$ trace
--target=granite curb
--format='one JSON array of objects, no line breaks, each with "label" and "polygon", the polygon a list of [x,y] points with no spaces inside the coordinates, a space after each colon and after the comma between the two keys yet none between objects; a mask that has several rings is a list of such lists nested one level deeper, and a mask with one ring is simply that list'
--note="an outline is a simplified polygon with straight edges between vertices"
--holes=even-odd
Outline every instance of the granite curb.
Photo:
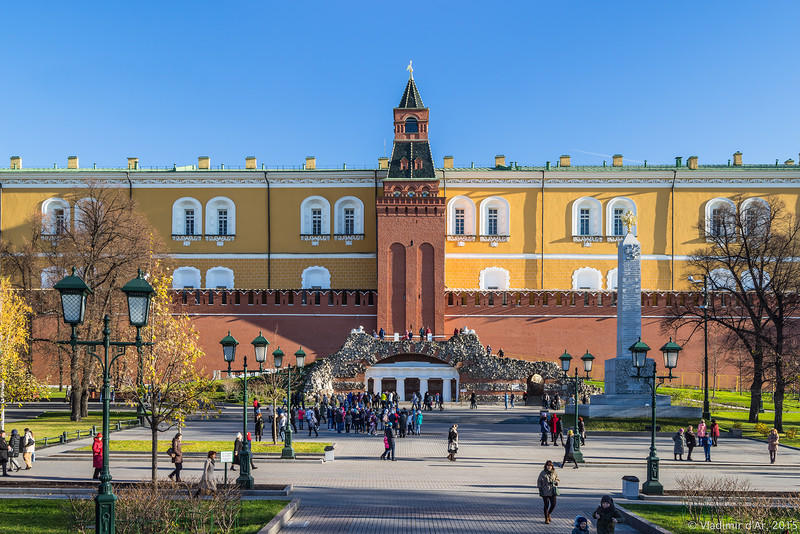
[{"label": "granite curb", "polygon": [[651,522],[624,508],[624,507],[617,505],[616,509],[620,511],[624,518],[624,524],[628,525],[637,530],[637,532],[644,534],[672,534],[670,531]]},{"label": "granite curb", "polygon": [[257,534],[276,534],[288,523],[298,510],[300,503],[300,498],[294,498],[265,526],[260,530],[259,530]]}]

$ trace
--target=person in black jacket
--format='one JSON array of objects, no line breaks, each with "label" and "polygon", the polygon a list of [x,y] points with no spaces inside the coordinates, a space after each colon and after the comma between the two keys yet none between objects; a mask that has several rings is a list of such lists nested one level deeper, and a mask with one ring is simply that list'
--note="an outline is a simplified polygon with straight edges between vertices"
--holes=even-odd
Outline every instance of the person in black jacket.
[{"label": "person in black jacket", "polygon": [[687,456],[687,461],[692,461],[691,455],[693,450],[697,444],[695,435],[692,426],[689,426],[684,435],[686,445],[688,453]]},{"label": "person in black jacket", "polygon": [[0,430],[0,464],[2,464],[2,476],[10,476],[7,471],[7,464],[9,457],[10,446],[6,440],[6,435],[4,430]]},{"label": "person in black jacket", "polygon": [[396,461],[395,454],[395,438],[391,423],[387,423],[385,430],[385,436],[388,441],[389,449],[389,454],[386,456],[392,460],[390,461]]},{"label": "person in black jacket", "polygon": [[601,503],[592,515],[597,520],[596,527],[597,534],[613,534],[615,531],[615,523],[622,521],[622,515],[615,508],[612,497],[608,495],[604,495],[601,499]]},{"label": "person in black jacket", "polygon": [[233,461],[230,468],[233,472],[235,469],[235,465],[240,465],[240,454],[242,449],[243,443],[243,437],[240,431],[236,436],[234,443],[234,448]]},{"label": "person in black jacket", "polygon": [[17,461],[17,457],[18,457],[21,451],[21,438],[17,430],[18,429],[13,429],[9,440],[10,452],[9,451],[10,468],[14,468],[15,472],[20,470],[20,466]]},{"label": "person in black jacket", "polygon": [[567,461],[570,461],[574,463],[574,469],[578,469],[578,465],[576,460],[574,456],[574,449],[575,437],[573,431],[569,429],[567,439],[564,445],[565,453],[561,466],[562,470],[564,468]]}]

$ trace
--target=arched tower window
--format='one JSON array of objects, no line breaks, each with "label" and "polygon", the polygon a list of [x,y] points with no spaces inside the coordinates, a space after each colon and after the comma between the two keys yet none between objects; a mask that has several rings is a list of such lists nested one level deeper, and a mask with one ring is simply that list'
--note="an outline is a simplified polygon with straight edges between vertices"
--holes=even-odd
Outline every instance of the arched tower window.
[{"label": "arched tower window", "polygon": [[413,117],[408,117],[405,122],[405,133],[419,133],[419,128],[417,119]]}]

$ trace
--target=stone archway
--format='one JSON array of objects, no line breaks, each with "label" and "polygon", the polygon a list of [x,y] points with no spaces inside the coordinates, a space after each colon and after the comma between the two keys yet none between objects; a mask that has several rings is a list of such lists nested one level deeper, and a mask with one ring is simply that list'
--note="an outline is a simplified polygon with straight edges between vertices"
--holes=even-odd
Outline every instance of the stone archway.
[{"label": "stone archway", "polygon": [[527,398],[527,404],[531,405],[539,403],[544,393],[545,382],[541,375],[535,373],[528,377],[526,382]]}]

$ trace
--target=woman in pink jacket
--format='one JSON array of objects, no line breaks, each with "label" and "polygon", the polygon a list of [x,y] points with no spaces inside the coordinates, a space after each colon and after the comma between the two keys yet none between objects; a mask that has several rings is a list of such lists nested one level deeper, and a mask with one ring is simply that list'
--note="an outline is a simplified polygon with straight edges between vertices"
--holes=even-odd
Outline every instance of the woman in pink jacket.
[{"label": "woman in pink jacket", "polygon": [[103,465],[103,454],[102,433],[97,433],[94,439],[92,447],[94,472],[93,479],[99,479],[99,475],[102,469]]}]

